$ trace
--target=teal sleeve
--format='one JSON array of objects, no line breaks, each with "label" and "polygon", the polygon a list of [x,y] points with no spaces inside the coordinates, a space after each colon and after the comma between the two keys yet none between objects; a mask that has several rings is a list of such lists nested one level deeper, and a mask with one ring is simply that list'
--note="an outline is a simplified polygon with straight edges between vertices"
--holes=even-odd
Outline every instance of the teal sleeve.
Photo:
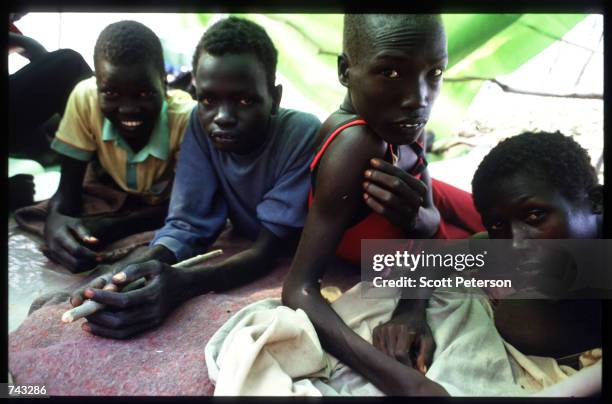
[{"label": "teal sleeve", "polygon": [[87,162],[91,160],[94,154],[94,151],[88,151],[77,148],[56,138],[55,137],[51,144],[51,149],[63,155],[82,161]]}]

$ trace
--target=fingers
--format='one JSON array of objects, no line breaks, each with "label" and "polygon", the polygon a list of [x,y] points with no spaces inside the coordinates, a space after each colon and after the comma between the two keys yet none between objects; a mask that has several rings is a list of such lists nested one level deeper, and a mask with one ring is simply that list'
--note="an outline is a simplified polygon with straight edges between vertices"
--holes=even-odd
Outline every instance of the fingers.
[{"label": "fingers", "polygon": [[405,185],[398,186],[402,190],[388,190],[379,186],[374,183],[369,181],[364,181],[363,187],[367,194],[367,195],[375,198],[384,205],[397,210],[402,210],[406,208],[412,211],[416,211],[423,203],[423,198],[419,196],[414,192],[410,190],[407,190]]},{"label": "fingers", "polygon": [[119,339],[125,339],[159,325],[160,321],[146,321],[125,328],[115,329],[99,325],[89,322],[83,324],[81,328],[85,331],[101,337]]},{"label": "fingers", "polygon": [[139,323],[155,321],[159,317],[155,311],[156,309],[146,306],[138,306],[140,307],[130,308],[123,310],[116,311],[102,310],[90,315],[86,317],[88,322],[105,328],[114,329],[118,329],[129,328]]},{"label": "fingers", "polygon": [[[66,231],[59,233],[55,239],[57,243],[68,254],[76,259],[69,261],[75,261],[79,266],[94,265],[98,262],[97,255],[96,253],[82,245],[70,234]],[[59,253],[56,248],[54,252]]]},{"label": "fingers", "polygon": [[165,265],[159,261],[152,260],[141,263],[132,264],[127,266],[113,276],[112,281],[116,284],[126,284],[143,277],[149,278],[154,275],[160,274]]},{"label": "fingers", "polygon": [[435,349],[435,343],[432,337],[424,337],[420,339],[420,345],[418,353],[416,360],[416,368],[423,374],[425,374],[431,365],[433,360],[433,356]]},{"label": "fingers", "polygon": [[416,339],[416,333],[408,330],[407,326],[403,326],[400,332],[398,335],[394,354],[394,358],[406,366],[413,367],[413,362],[411,354],[412,348],[414,343]]},{"label": "fingers", "polygon": [[82,223],[78,222],[70,226],[71,230],[72,230],[79,240],[89,244],[94,244],[98,243],[98,239],[90,234],[89,230],[82,224]]},{"label": "fingers", "polygon": [[373,338],[372,342],[373,346],[382,351],[383,351],[382,340],[380,337],[380,331],[379,333],[380,328],[380,324],[379,326],[375,327],[373,331]]},{"label": "fingers", "polygon": [[73,273],[77,273],[85,271],[90,269],[96,264],[91,262],[84,262],[76,258],[63,249],[60,245],[56,245],[54,249],[50,248],[47,248],[43,250],[44,255],[50,259],[60,264]]},{"label": "fingers", "polygon": [[159,296],[160,282],[159,278],[154,278],[150,283],[141,288],[127,292],[111,292],[113,291],[87,289],[85,292],[85,296],[89,297],[93,300],[111,307],[123,309],[144,304],[150,304],[156,302]]},{"label": "fingers", "polygon": [[70,298],[70,302],[73,307],[76,307],[82,304],[85,299],[90,297],[85,295],[85,289],[101,289],[106,286],[107,282],[106,277],[100,277],[91,281],[90,283],[83,287],[78,289],[73,292]]},{"label": "fingers", "polygon": [[394,180],[395,179],[400,180],[413,190],[420,196],[424,198],[427,193],[427,187],[423,182],[401,169],[381,159],[375,158],[370,161],[372,168],[365,171],[365,177],[372,181],[376,182],[383,186],[394,188],[398,185]]},{"label": "fingers", "polygon": [[411,367],[414,365],[410,354],[411,348],[416,338],[416,333],[410,330],[406,325],[400,324],[384,324],[375,328],[373,334],[373,345],[380,350],[386,355],[395,359],[405,365]]}]

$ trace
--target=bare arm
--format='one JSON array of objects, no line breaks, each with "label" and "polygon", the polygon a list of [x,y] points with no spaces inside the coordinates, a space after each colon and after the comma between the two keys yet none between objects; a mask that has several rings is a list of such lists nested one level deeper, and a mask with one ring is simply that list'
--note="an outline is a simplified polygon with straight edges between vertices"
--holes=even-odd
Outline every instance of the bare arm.
[{"label": "bare arm", "polygon": [[86,218],[84,221],[95,237],[101,242],[106,244],[130,235],[146,231],[158,229],[163,226],[168,210],[168,200],[153,206],[143,205],[137,210],[132,212],[119,214],[107,214]]},{"label": "bare arm", "polygon": [[46,49],[38,42],[32,38],[12,32],[9,32],[9,46],[18,48],[17,52],[21,55],[26,58],[32,62],[39,59],[47,53]]},{"label": "bare arm", "polygon": [[249,249],[234,255],[218,264],[207,268],[197,269],[184,269],[190,280],[189,297],[197,296],[212,290],[221,291],[240,286],[251,282],[268,273],[273,267],[278,258],[288,253],[290,249],[286,241],[279,238],[266,228],[262,227],[257,239]]},{"label": "bare arm", "polygon": [[416,371],[387,356],[352,331],[332,309],[321,295],[318,281],[322,276],[344,233],[361,203],[361,187],[363,172],[367,167],[374,150],[382,157],[384,149],[379,140],[364,127],[347,128],[352,132],[335,140],[330,146],[319,166],[316,192],[292,266],[283,286],[283,302],[290,307],[303,309],[308,315],[316,329],[324,349],[369,380],[387,394],[404,395],[436,395],[446,393],[441,387],[425,378]]}]

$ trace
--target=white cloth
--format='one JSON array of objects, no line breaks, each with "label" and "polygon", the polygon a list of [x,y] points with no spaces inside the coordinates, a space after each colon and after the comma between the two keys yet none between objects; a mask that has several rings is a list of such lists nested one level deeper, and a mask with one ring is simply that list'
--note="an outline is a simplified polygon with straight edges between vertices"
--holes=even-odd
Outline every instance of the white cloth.
[{"label": "white cloth", "polygon": [[[216,384],[214,395],[293,395],[312,396],[355,395],[375,396],[384,394],[363,377],[323,351],[312,324],[302,310],[293,310],[281,305],[280,299],[267,299],[247,306],[237,313],[215,333],[204,349],[210,379]],[[453,396],[517,396],[528,395],[568,377],[552,358],[529,357],[522,354],[502,339],[494,326],[492,309],[487,298],[480,289],[468,289],[461,295],[438,289],[431,298],[426,313],[436,344],[433,363],[425,376],[440,384]],[[398,302],[398,297],[372,299],[362,296],[363,284],[359,283],[330,305],[351,329],[371,343],[373,329],[379,324],[388,321]]]}]

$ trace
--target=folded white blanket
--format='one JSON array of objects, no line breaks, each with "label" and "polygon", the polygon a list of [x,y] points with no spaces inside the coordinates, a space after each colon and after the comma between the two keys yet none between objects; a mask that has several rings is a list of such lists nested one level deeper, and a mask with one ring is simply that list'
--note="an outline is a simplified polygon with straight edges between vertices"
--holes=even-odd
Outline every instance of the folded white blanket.
[{"label": "folded white blanket", "polygon": [[[280,299],[267,299],[244,307],[216,332],[205,347],[205,355],[210,378],[216,384],[215,395],[299,395],[303,396],[338,395],[384,395],[375,386],[330,355],[323,351],[312,324],[302,310],[293,310],[281,305]],[[463,296],[438,288],[429,302],[426,316],[436,343],[433,363],[425,376],[441,384],[452,396],[514,396],[529,395],[566,378],[572,369],[559,367],[553,358],[526,357],[504,341],[494,326],[492,309],[487,298],[480,289],[468,289]],[[374,327],[389,320],[398,302],[398,296],[373,299],[362,296],[363,284],[359,283],[332,303],[332,307],[350,328],[370,343]]]}]

